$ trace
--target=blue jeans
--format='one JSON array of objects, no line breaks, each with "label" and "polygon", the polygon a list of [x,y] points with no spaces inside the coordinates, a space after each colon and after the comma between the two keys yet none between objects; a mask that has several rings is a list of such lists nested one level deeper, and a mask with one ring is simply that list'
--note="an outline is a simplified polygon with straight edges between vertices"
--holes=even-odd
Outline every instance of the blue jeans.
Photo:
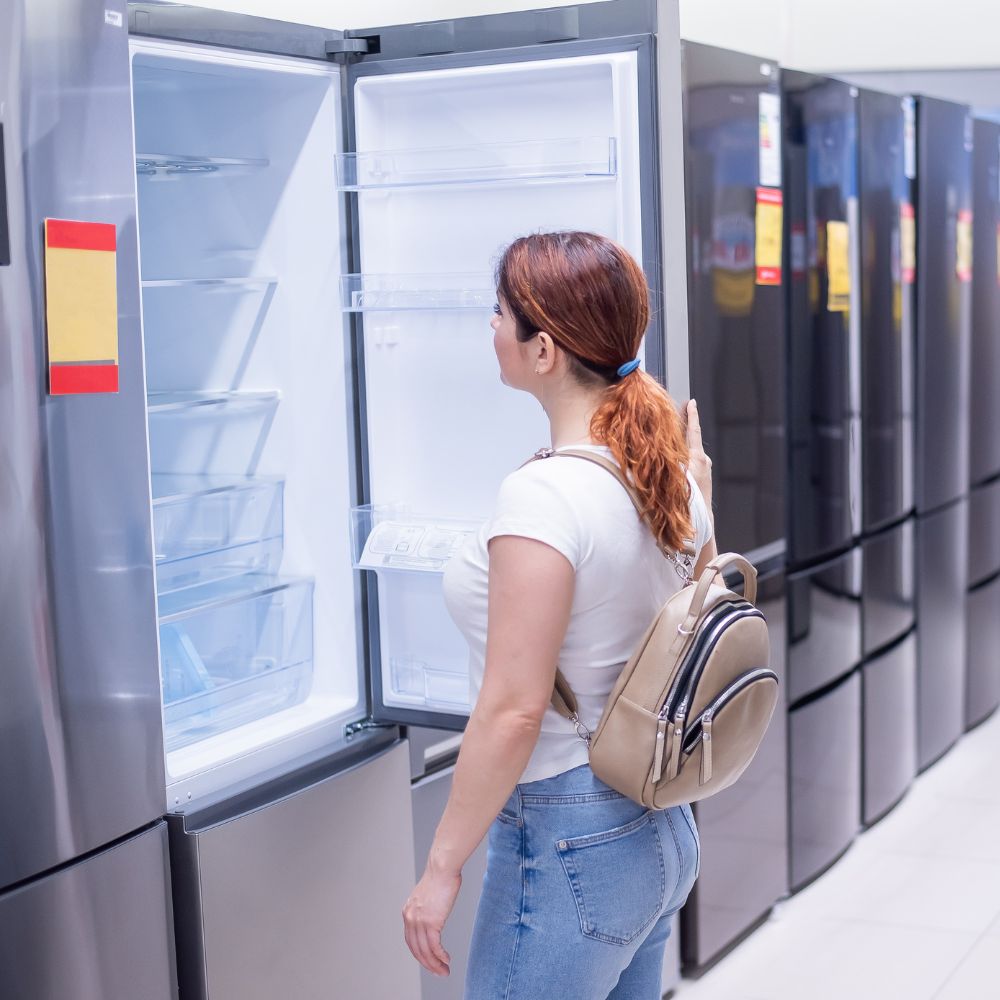
[{"label": "blue jeans", "polygon": [[598,780],[586,764],[556,776],[518,786],[489,830],[487,869],[475,924],[465,987],[465,1000],[659,1000],[664,950],[673,914],[683,905],[697,877],[700,854],[698,836],[689,806],[650,812]]}]

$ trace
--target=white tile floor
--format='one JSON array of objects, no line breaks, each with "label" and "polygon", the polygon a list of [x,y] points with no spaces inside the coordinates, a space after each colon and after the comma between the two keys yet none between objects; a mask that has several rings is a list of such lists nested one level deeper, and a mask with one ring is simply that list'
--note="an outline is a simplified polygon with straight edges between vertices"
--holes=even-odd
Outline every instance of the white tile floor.
[{"label": "white tile floor", "polygon": [[917,780],[901,803],[875,827],[861,835],[843,858],[808,888],[778,905],[767,922],[699,981],[684,980],[676,992],[677,1000],[1000,1000],[1000,711],[959,742],[943,759]]}]

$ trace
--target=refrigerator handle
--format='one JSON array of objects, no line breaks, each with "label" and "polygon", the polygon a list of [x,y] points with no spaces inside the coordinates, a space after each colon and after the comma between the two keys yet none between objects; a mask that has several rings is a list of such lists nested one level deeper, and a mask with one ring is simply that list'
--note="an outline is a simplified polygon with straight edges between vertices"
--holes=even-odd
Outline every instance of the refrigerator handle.
[{"label": "refrigerator handle", "polygon": [[11,262],[10,257],[10,246],[8,222],[6,170],[5,165],[3,123],[0,121],[0,266],[9,266]]}]

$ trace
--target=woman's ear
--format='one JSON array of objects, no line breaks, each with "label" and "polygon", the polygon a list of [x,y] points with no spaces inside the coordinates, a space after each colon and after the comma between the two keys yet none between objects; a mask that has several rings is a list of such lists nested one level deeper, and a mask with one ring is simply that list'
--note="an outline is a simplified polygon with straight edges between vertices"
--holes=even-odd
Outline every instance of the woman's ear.
[{"label": "woman's ear", "polygon": [[554,341],[546,331],[540,331],[535,338],[535,345],[536,355],[534,368],[536,374],[540,375],[549,373],[555,365],[556,350]]}]

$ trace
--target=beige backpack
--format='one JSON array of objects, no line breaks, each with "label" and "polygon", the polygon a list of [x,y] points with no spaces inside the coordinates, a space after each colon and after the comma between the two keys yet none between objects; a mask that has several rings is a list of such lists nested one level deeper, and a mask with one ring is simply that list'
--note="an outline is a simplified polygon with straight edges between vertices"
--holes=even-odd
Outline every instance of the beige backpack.
[{"label": "beige backpack", "polygon": [[[604,783],[641,804],[656,810],[700,800],[733,784],[751,762],[763,738],[778,700],[778,677],[769,667],[769,645],[765,617],[755,606],[756,570],[739,554],[727,553],[714,558],[699,577],[669,599],[654,619],[613,688],[596,731],[590,734],[577,715],[577,701],[558,668],[552,702],[557,711],[571,722],[588,745],[592,770]],[[562,456],[584,459],[604,468],[618,479],[641,515],[641,502],[617,465],[601,455],[585,451],[544,449],[535,458]],[[742,597],[723,586],[723,572],[732,566],[743,575],[744,591]],[[674,563],[680,563],[675,553],[664,552]]]}]

